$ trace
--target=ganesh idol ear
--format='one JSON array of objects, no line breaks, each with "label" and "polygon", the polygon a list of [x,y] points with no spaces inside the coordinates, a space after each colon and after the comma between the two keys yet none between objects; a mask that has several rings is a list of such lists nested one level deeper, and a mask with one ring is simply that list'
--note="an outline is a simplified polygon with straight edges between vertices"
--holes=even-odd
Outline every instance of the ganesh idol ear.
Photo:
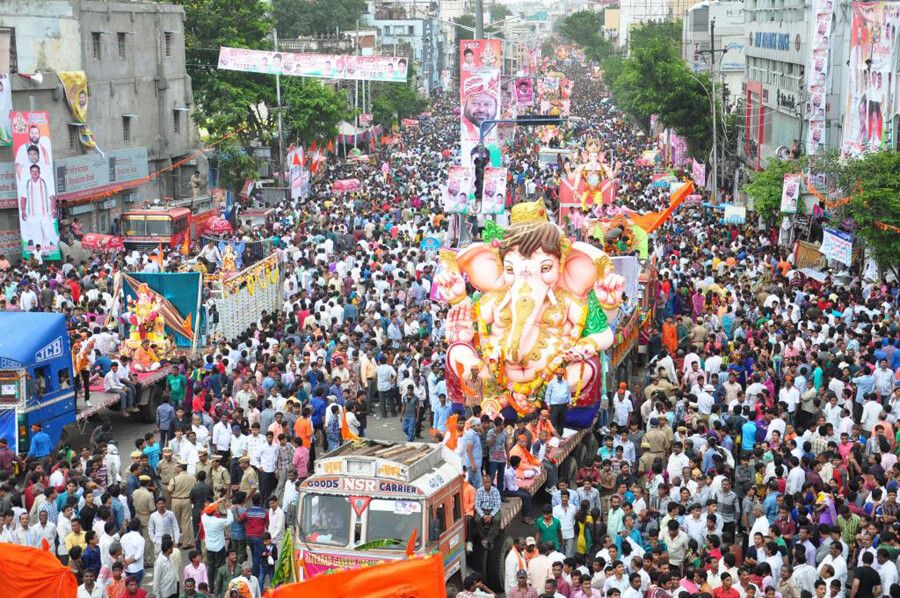
[{"label": "ganesh idol ear", "polygon": [[489,245],[484,243],[475,243],[457,253],[456,259],[459,268],[467,277],[469,282],[480,291],[498,291],[506,289],[502,265],[497,251]]},{"label": "ganesh idol ear", "polygon": [[581,299],[586,296],[598,279],[602,276],[603,272],[598,273],[597,268],[598,260],[608,259],[605,252],[589,244],[582,242],[574,242],[566,255],[564,255],[565,261],[563,265],[559,285]]}]

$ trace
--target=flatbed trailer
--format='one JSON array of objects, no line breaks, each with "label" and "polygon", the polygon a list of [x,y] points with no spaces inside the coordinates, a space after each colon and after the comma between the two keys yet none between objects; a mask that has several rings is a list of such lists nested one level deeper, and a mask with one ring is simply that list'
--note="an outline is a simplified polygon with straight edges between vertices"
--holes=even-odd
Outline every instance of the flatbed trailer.
[{"label": "flatbed trailer", "polygon": [[[175,365],[167,364],[154,371],[138,373],[135,384],[136,388],[136,404],[140,409],[140,420],[146,423],[152,423],[156,421],[156,409],[165,393],[165,383],[167,376],[175,370]],[[102,380],[91,387],[91,406],[77,411],[76,422],[83,422],[97,415],[104,409],[120,410],[120,399],[117,394],[104,392]]]}]

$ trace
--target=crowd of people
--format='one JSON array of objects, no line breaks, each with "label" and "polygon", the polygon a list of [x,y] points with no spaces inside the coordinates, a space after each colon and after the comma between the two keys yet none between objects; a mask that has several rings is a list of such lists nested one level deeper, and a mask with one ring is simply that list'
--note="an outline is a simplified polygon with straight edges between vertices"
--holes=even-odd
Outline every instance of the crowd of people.
[{"label": "crowd of people", "polygon": [[[270,239],[283,272],[282,305],[233,341],[219,341],[199,358],[175,357],[154,425],[133,446],[118,446],[110,422],[98,426],[81,452],[35,445],[23,461],[0,439],[0,542],[49,547],[76,574],[84,598],[143,598],[148,587],[157,598],[224,596],[232,580],[243,579],[257,596],[272,584],[283,536],[291,533],[297,516],[297,483],[310,475],[316,455],[338,447],[348,433],[365,437],[370,418],[392,423],[409,440],[440,441],[456,414],[459,456],[471,472],[466,487],[467,549],[502,550],[496,539],[502,501],[521,498],[523,533],[505,557],[505,588],[488,588],[478,573],[466,577],[462,597],[503,591],[508,597],[713,598],[898,598],[900,427],[898,286],[851,276],[815,280],[794,271],[789,248],[779,245],[778,229],[755,224],[722,226],[716,213],[699,205],[684,206],[654,237],[651,248],[659,268],[657,307],[646,354],[646,375],[621,380],[602,401],[596,428],[599,450],[571,481],[559,479],[549,449],[561,434],[565,400],[551,395],[534,419],[513,423],[481,416],[477,375],[461,404],[449,398],[444,377],[444,305],[431,299],[437,256],[419,248],[426,236],[447,240],[448,217],[441,212],[442,184],[460,130],[451,95],[434,98],[432,111],[376,151],[372,163],[330,159],[307,200],[280,204],[265,225],[236,231],[243,240]],[[121,270],[174,270],[182,259],[175,250],[161,261],[152,255],[95,253],[87,263],[12,263],[0,256],[0,310],[65,312],[72,332],[79,405],[87,401],[92,379],[128,401],[141,360],[119,359],[117,349],[127,333],[112,296],[114,275]],[[668,194],[650,184],[654,169],[637,163],[649,145],[579,65],[564,69],[574,81],[572,142],[599,139],[610,161],[621,163],[618,202],[640,213],[665,207]],[[543,197],[554,211],[565,169],[539,164],[533,131],[521,130],[507,150],[510,202]],[[362,180],[362,192],[333,194],[331,181],[351,177]],[[527,484],[541,469],[547,473],[546,494],[530,492]],[[472,234],[484,223],[471,217]]]}]

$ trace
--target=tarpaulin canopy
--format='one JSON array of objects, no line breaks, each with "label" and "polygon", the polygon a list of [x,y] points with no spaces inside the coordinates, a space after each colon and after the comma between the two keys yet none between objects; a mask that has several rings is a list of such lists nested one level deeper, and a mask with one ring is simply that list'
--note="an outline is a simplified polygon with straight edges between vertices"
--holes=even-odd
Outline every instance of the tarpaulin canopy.
[{"label": "tarpaulin canopy", "polygon": [[0,569],[4,583],[4,591],[17,598],[76,598],[78,583],[72,572],[65,566],[49,551],[25,546],[0,543]]}]

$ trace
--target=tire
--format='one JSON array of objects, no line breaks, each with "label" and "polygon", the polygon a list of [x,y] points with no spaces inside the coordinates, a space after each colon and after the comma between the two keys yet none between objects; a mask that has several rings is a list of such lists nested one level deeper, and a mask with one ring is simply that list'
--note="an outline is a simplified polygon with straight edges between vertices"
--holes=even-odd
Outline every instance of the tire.
[{"label": "tire", "polygon": [[581,466],[584,462],[586,451],[586,446],[583,440],[575,449],[571,455],[574,459],[577,466]]},{"label": "tire", "polygon": [[485,584],[494,591],[503,590],[505,577],[505,558],[513,544],[513,539],[512,535],[508,533],[508,529],[502,529],[498,535],[497,540],[492,551],[489,552],[486,558]]},{"label": "tire", "polygon": [[448,598],[455,598],[459,594],[462,589],[462,571],[458,571],[447,581],[446,588],[446,594]]},{"label": "tire", "polygon": [[569,485],[569,487],[573,487],[577,476],[577,464],[574,458],[571,455],[567,458],[566,458],[560,466],[558,472],[559,473],[558,477],[560,481],[566,481]]},{"label": "tire", "polygon": [[597,454],[598,446],[595,436],[592,433],[587,435],[584,441],[585,453],[581,463],[582,466],[588,466],[592,464],[594,456]]},{"label": "tire", "polygon": [[142,393],[147,393],[148,397],[147,402],[143,405],[140,406],[140,418],[143,423],[155,423],[156,419],[156,410],[157,406],[161,401],[163,394],[163,390],[161,384],[157,384],[147,389],[142,389]]}]

